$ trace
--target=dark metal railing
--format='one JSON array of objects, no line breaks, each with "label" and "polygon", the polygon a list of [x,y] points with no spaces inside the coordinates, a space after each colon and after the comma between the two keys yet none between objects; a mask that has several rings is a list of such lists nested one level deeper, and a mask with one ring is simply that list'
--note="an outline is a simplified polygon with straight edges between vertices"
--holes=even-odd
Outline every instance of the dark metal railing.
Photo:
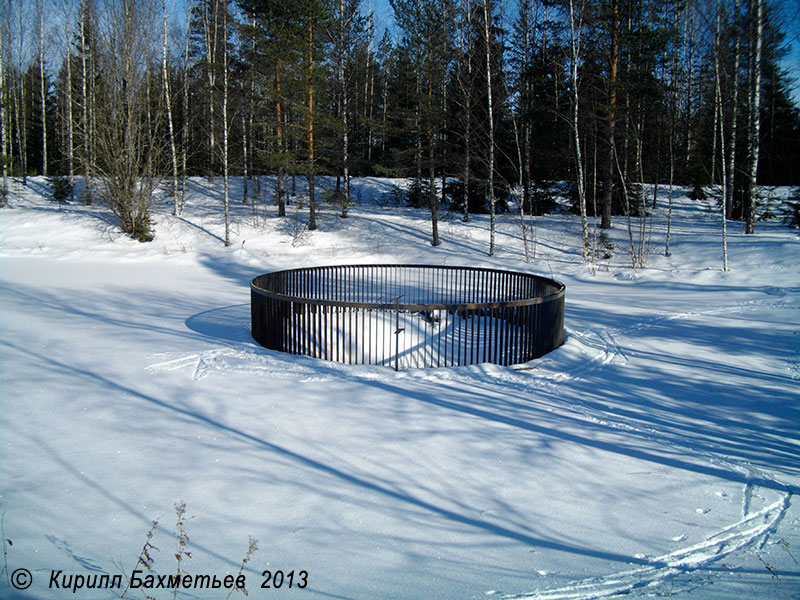
[{"label": "dark metal railing", "polygon": [[564,285],[552,279],[530,274],[484,268],[420,265],[350,265],[294,269],[259,275],[251,283],[252,336],[260,344],[270,349],[350,364],[373,364],[390,366],[396,369],[459,366],[485,362],[507,365],[523,363],[543,355],[560,346],[564,338]]}]

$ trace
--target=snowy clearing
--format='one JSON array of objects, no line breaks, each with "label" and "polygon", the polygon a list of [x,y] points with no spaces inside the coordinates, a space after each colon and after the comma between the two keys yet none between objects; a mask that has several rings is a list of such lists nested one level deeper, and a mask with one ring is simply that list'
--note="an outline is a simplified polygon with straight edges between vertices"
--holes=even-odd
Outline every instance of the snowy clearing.
[{"label": "snowy clearing", "polygon": [[[190,552],[182,567],[188,574],[237,575],[251,535],[260,547],[244,570],[250,598],[589,598],[666,596],[701,598],[799,598],[800,576],[800,384],[800,238],[778,221],[758,222],[756,236],[742,236],[739,223],[729,222],[731,272],[721,272],[721,225],[714,204],[676,195],[670,258],[663,257],[667,197],[662,189],[647,270],[631,270],[623,218],[609,234],[613,254],[593,271],[580,260],[580,220],[557,214],[537,219],[537,258],[525,265],[517,214],[500,215],[497,257],[488,257],[488,218],[442,214],[442,247],[429,246],[429,212],[390,205],[389,194],[396,181],[366,178],[352,182],[358,202],[342,220],[334,207],[322,207],[319,232],[303,231],[305,214],[291,204],[283,220],[274,209],[233,203],[232,246],[222,246],[221,180],[192,179],[184,216],[170,217],[171,201],[164,197],[154,209],[156,240],[144,245],[122,236],[105,208],[51,203],[45,179],[32,177],[27,188],[13,183],[9,209],[0,212],[2,435],[0,506],[6,554],[0,596],[19,599],[75,597],[71,590],[47,589],[52,570],[66,575],[131,574],[155,518],[153,573],[176,573],[175,503],[186,502]],[[560,349],[531,363],[510,368],[491,365],[395,372],[388,368],[348,366],[267,351],[249,337],[249,279],[270,270],[347,263],[418,263],[495,267],[539,273],[566,283],[566,342]],[[307,573],[307,586],[260,590],[263,570]],[[26,592],[9,588],[9,574],[21,568],[30,570],[34,582]],[[187,589],[178,598],[221,598],[220,590]],[[83,590],[81,598],[117,598],[122,590]],[[148,590],[159,598],[172,597],[172,590]],[[241,197],[241,181],[235,180],[232,197]]]}]

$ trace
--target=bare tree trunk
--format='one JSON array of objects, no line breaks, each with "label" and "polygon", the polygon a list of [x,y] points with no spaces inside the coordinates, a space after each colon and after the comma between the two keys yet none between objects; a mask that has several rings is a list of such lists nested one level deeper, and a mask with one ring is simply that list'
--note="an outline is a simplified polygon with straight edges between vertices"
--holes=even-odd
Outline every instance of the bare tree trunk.
[{"label": "bare tree trunk", "polygon": [[[573,138],[576,158],[576,181],[578,192],[581,216],[582,244],[582,255],[585,262],[588,258],[589,246],[583,166],[581,150],[581,142],[579,132],[579,102],[578,79],[578,63],[580,52],[580,31],[582,20],[578,22],[576,29],[573,0],[570,0],[570,23],[572,56],[571,57],[573,114],[572,119]],[[604,219],[605,217],[605,206],[604,208]]]},{"label": "bare tree trunk", "polygon": [[[256,74],[254,68],[251,72],[247,125],[248,137],[248,157],[247,161],[248,171],[251,177],[255,175],[254,157],[255,149],[254,126],[255,98],[255,89],[256,85],[255,80]],[[253,51],[255,51],[256,40],[254,36],[252,43]],[[257,182],[257,188],[255,194],[257,199],[260,190],[258,186],[258,179]],[[252,26],[255,27],[256,22],[254,17],[252,21]]]},{"label": "bare tree trunk", "polygon": [[44,0],[39,0],[39,62],[40,84],[41,111],[42,129],[42,175],[47,176],[48,172],[47,130],[46,99],[45,77],[44,64]]},{"label": "bare tree trunk", "polygon": [[431,113],[432,109],[433,73],[432,74],[433,67],[431,63],[428,84],[428,131],[429,188],[429,202],[431,214],[432,234],[432,246],[436,247],[441,244],[438,228],[438,199],[436,194],[435,171],[434,140],[432,117]]},{"label": "bare tree trunk", "polygon": [[649,253],[649,249],[652,230],[652,219],[648,220],[647,205],[647,196],[644,189],[643,156],[644,128],[644,114],[640,105],[639,110],[640,118],[638,126],[637,151],[637,159],[638,175],[641,188],[640,201],[640,208],[641,212],[640,223],[639,250],[639,264],[640,268],[644,268]]},{"label": "bare tree trunk", "polygon": [[[717,120],[719,117],[719,111],[715,104],[713,119],[712,146],[711,177],[710,182],[712,186],[716,185],[717,179],[716,174],[717,152],[718,135],[719,127]],[[718,57],[715,55],[714,60],[717,61]],[[719,101],[715,96],[715,103]],[[717,77],[715,73],[715,81]],[[716,49],[715,53],[719,51]]]},{"label": "bare tree trunk", "polygon": [[7,207],[8,183],[8,156],[11,151],[6,148],[10,148],[8,137],[8,130],[6,124],[6,116],[5,111],[7,90],[6,89],[4,74],[5,52],[5,32],[0,28],[0,137],[0,161],[2,164],[3,177],[0,192],[0,208]]},{"label": "bare tree trunk", "polygon": [[493,104],[491,55],[492,40],[491,31],[491,19],[492,13],[489,0],[483,0],[484,22],[484,29],[486,48],[486,70],[487,86],[489,139],[488,190],[490,209],[490,238],[489,255],[493,257],[495,253],[496,203],[494,188],[495,147]]},{"label": "bare tree trunk", "polygon": [[182,181],[179,210],[179,214],[183,214],[185,205],[187,182],[187,159],[189,140],[189,113],[188,109],[189,97],[189,34],[191,19],[191,15],[194,9],[190,3],[187,14],[185,33],[184,62],[184,80],[182,116],[183,120],[182,127],[181,174]]},{"label": "bare tree trunk", "polygon": [[668,210],[665,251],[665,257],[671,256],[670,246],[671,236],[671,225],[673,210],[673,195],[674,173],[674,132],[671,131],[670,135],[669,144],[670,165],[669,172]]},{"label": "bare tree trunk", "polygon": [[[208,180],[213,182],[216,150],[215,127],[215,111],[214,90],[216,83],[217,42],[219,7],[219,0],[214,0],[212,5],[213,15],[209,15],[206,9],[203,13],[204,37],[205,44],[207,68],[209,115],[209,167]],[[227,14],[227,9],[223,8]]]},{"label": "bare tree trunk", "polygon": [[24,77],[19,78],[18,94],[14,96],[14,105],[16,132],[18,151],[22,173],[23,185],[27,185],[27,156],[26,147],[27,149],[26,134],[27,126],[25,122],[25,92]]},{"label": "bare tree trunk", "polygon": [[243,112],[241,115],[242,139],[242,151],[243,155],[242,164],[243,188],[243,193],[242,202],[247,205],[248,201],[248,181],[249,177],[248,168],[248,140],[247,117]]},{"label": "bare tree trunk", "polygon": [[[252,123],[254,106],[255,70],[251,64],[249,86],[246,86],[244,81],[241,83],[242,95],[246,98],[247,114],[241,113],[242,141],[242,150],[243,192],[242,203],[248,204],[250,169],[250,151],[252,131]],[[255,51],[255,36],[251,36],[251,51]],[[252,17],[251,26],[255,29],[256,20]]]},{"label": "bare tree trunk", "polygon": [[66,50],[65,54],[66,60],[67,85],[66,94],[67,146],[67,152],[70,195],[70,201],[74,201],[74,132],[72,106],[72,58],[70,50],[71,22],[71,4],[67,0],[64,7],[65,13],[65,27],[64,31],[66,44]]},{"label": "bare tree trunk", "polygon": [[740,7],[739,0],[735,0],[734,4],[733,25],[733,34],[735,38],[735,42],[733,76],[733,87],[730,136],[730,147],[727,159],[727,184],[725,192],[726,215],[730,215],[733,205],[733,198],[735,187],[735,177],[737,134],[738,108],[739,67],[741,44],[739,32],[739,17]]},{"label": "bare tree trunk", "polygon": [[746,234],[754,234],[755,230],[757,186],[757,172],[759,156],[760,136],[760,96],[762,60],[763,16],[763,0],[751,0],[751,16],[754,11],[751,37],[752,59],[751,63],[753,71],[750,108],[751,112],[748,151],[749,158],[748,173],[749,177]]},{"label": "bare tree trunk", "polygon": [[[665,253],[665,257],[671,256],[670,244],[671,240],[671,225],[673,213],[673,194],[675,167],[675,148],[676,126],[676,116],[678,100],[678,87],[677,84],[672,87],[670,94],[669,109],[669,140],[668,144],[669,160],[669,180],[668,203],[668,213],[666,233]],[[672,78],[677,83],[680,65],[679,54],[679,49],[674,49],[672,59]]]},{"label": "bare tree trunk", "polygon": [[222,151],[223,171],[223,192],[225,235],[224,242],[225,246],[230,246],[230,225],[229,202],[229,145],[228,106],[229,87],[227,39],[228,33],[227,14],[227,10],[223,10],[223,22],[222,26],[223,42],[222,52],[223,86],[222,121],[223,131],[223,147]]},{"label": "bare tree trunk", "polygon": [[[275,69],[275,76],[274,85],[276,97],[275,116],[275,120],[277,140],[277,153],[282,154],[284,150],[283,127],[281,111],[281,92],[280,65],[276,60]],[[282,160],[279,161],[277,176],[277,191],[278,215],[282,217],[285,216],[284,166]]]},{"label": "bare tree trunk", "polygon": [[606,174],[601,229],[607,229],[611,228],[613,197],[614,167],[616,152],[615,136],[617,101],[617,77],[619,61],[619,36],[618,31],[619,9],[619,0],[612,0],[611,47],[609,85],[608,123],[608,154],[609,160]]},{"label": "bare tree trunk", "polygon": [[627,224],[627,228],[629,240],[629,251],[632,263],[632,268],[637,269],[638,259],[636,247],[634,240],[629,202],[629,197],[627,191],[626,179],[619,161],[619,157],[615,147],[614,157],[612,157],[616,165],[624,195],[625,207],[625,213]]},{"label": "bare tree trunk", "polygon": [[[715,120],[719,123],[721,146],[721,154],[724,160],[725,154],[724,117],[722,103],[720,68],[720,41],[721,13],[722,9],[717,0],[717,6],[716,25],[714,39],[714,59],[715,81]],[[727,190],[727,174],[724,165],[721,170],[723,195],[722,202],[723,256],[723,270],[728,272],[727,231],[727,214],[725,196],[725,190]]]},{"label": "bare tree trunk", "polygon": [[388,82],[390,74],[388,68],[384,78],[383,87],[382,117],[381,132],[381,157],[385,156],[387,132],[388,97]]},{"label": "bare tree trunk", "polygon": [[82,79],[82,111],[83,145],[84,187],[85,185],[84,200],[85,204],[92,205],[92,199],[91,172],[90,166],[91,160],[90,153],[90,143],[89,134],[90,130],[89,115],[89,101],[87,79],[88,81],[86,35],[86,20],[88,16],[85,9],[81,17],[80,31],[81,39]]},{"label": "bare tree trunk", "polygon": [[308,29],[307,84],[307,134],[308,156],[308,183],[309,205],[309,219],[308,228],[311,232],[317,228],[316,220],[315,187],[314,121],[314,87],[313,83],[314,71],[314,16],[313,3],[309,0]]},{"label": "bare tree trunk", "polygon": [[162,66],[162,72],[169,134],[170,142],[172,165],[172,172],[173,216],[178,214],[179,205],[178,190],[178,174],[176,144],[175,139],[172,112],[172,107],[169,86],[169,76],[167,66],[167,45],[168,35],[167,12],[166,0],[162,0],[163,22]]},{"label": "bare tree trunk", "polygon": [[470,58],[471,42],[471,37],[472,9],[470,0],[463,0],[463,10],[465,17],[465,21],[462,25],[460,38],[461,56],[465,58],[467,74],[465,79],[461,74],[462,65],[459,65],[459,83],[463,97],[462,103],[464,122],[464,156],[463,187],[464,201],[462,222],[469,222],[469,192],[471,157],[472,129],[472,112],[471,108],[472,86],[472,66]]},{"label": "bare tree trunk", "polygon": [[346,33],[350,19],[346,14],[346,5],[345,0],[339,0],[338,12],[339,16],[338,65],[338,80],[340,91],[340,105],[343,131],[342,136],[342,173],[344,180],[344,197],[342,201],[342,207],[341,218],[347,218],[347,207],[350,200],[349,159],[349,93],[345,71],[349,60],[350,42]]},{"label": "bare tree trunk", "polygon": [[687,74],[685,126],[686,126],[684,163],[684,171],[688,171],[688,169],[691,158],[693,142],[691,122],[693,117],[693,93],[695,38],[695,14],[694,2],[689,2],[686,7],[685,36],[684,41],[687,46]]},{"label": "bare tree trunk", "polygon": [[[342,210],[341,217],[347,218],[347,211],[350,200],[350,183],[349,160],[349,120],[348,116],[349,106],[347,91],[345,91],[343,102],[343,167],[344,189],[344,199],[342,205]],[[345,88],[347,87],[345,83]]]},{"label": "bare tree trunk", "polygon": [[370,7],[368,15],[367,56],[367,81],[365,81],[365,110],[364,115],[368,123],[367,138],[367,162],[371,164],[372,160],[373,132],[374,96],[374,83],[376,67],[372,52],[374,20],[372,6],[372,1],[370,0]]},{"label": "bare tree trunk", "polygon": [[[521,196],[518,192],[517,196],[519,205],[520,224],[523,242],[523,246],[525,257],[525,262],[529,264],[531,258],[528,240],[528,231],[525,219],[525,214],[526,202],[524,196],[524,192]],[[523,179],[523,151],[522,149],[523,143],[520,139],[521,135],[519,131],[518,119],[515,115],[512,120],[513,122],[517,152],[517,157],[519,165],[518,178],[518,189],[521,193],[524,186]]]}]

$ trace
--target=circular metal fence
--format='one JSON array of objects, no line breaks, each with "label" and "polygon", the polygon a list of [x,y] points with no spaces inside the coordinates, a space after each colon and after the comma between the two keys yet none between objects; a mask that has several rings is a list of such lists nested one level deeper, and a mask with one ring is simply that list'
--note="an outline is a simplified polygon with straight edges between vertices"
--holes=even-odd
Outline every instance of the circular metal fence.
[{"label": "circular metal fence", "polygon": [[350,364],[370,364],[390,366],[396,369],[459,366],[486,362],[504,365],[519,364],[541,356],[560,346],[564,338],[564,307],[565,285],[554,280],[531,274],[484,268],[419,265],[352,265],[304,268],[267,273],[254,278],[251,283],[252,336],[261,345],[270,349]]}]

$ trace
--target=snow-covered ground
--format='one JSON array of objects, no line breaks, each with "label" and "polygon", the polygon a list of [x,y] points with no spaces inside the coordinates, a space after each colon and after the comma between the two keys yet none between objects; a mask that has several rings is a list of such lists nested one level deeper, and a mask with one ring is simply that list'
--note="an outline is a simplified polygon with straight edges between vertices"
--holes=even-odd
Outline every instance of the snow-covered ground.
[{"label": "snow-covered ground", "polygon": [[[800,313],[800,239],[778,221],[759,222],[756,236],[742,236],[739,223],[729,222],[731,272],[722,272],[720,221],[714,206],[676,194],[670,257],[664,257],[665,189],[654,221],[647,269],[631,270],[623,219],[611,230],[612,257],[587,268],[579,257],[580,220],[557,214],[537,220],[535,261],[525,264],[517,215],[500,216],[497,257],[488,257],[488,218],[442,214],[442,246],[429,246],[429,213],[391,205],[392,180],[362,179],[353,183],[359,201],[345,221],[334,207],[323,207],[318,232],[304,232],[305,213],[290,205],[286,219],[277,219],[276,208],[232,203],[232,245],[222,246],[221,180],[192,179],[184,217],[173,217],[166,197],[155,209],[156,239],[145,245],[121,236],[105,209],[72,203],[61,210],[47,196],[46,180],[35,178],[26,187],[13,183],[9,208],[0,212],[0,442],[0,501],[5,551],[0,598],[113,598],[123,590],[48,590],[50,575],[131,574],[154,519],[153,573],[176,573],[175,503],[186,502],[190,553],[181,567],[189,574],[236,575],[252,536],[260,548],[244,569],[250,598],[596,598],[601,597],[800,598]],[[269,270],[355,262],[403,262],[501,267],[553,276],[567,284],[565,346],[531,364],[400,371],[341,365],[264,350],[249,337],[249,279]],[[292,588],[261,589],[263,570],[295,572]],[[29,569],[34,584],[24,593],[9,587],[12,572]],[[177,597],[224,598],[228,591],[187,589]],[[148,590],[149,595],[171,599],[173,590]]]}]

